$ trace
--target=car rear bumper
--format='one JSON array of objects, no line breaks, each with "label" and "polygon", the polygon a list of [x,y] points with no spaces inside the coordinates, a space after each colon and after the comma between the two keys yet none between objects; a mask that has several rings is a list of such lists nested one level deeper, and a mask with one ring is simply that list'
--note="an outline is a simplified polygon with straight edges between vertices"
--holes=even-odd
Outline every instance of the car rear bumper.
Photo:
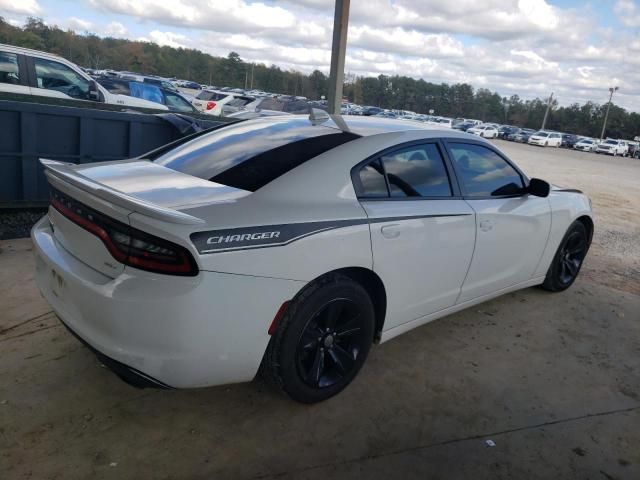
[{"label": "car rear bumper", "polygon": [[65,325],[78,337],[100,356],[102,361],[123,377],[136,380],[143,378],[162,387],[186,388],[249,381],[255,376],[270,338],[267,332],[273,317],[284,301],[291,300],[305,282],[211,272],[202,272],[196,277],[178,277],[150,273],[127,267],[121,275],[111,278],[93,269],[73,256],[56,241],[46,215],[32,230],[36,259],[36,282],[42,294]]}]

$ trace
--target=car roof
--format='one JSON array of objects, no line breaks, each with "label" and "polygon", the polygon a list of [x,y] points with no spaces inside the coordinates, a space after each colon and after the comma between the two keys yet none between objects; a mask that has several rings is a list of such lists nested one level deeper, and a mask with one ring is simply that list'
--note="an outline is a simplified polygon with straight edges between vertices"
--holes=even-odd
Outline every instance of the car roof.
[{"label": "car roof", "polygon": [[[466,133],[455,130],[439,128],[437,125],[431,125],[416,121],[411,120],[374,116],[370,117],[330,115],[320,110],[320,113],[324,118],[314,120],[313,115],[309,115],[309,121],[317,125],[321,125],[325,127],[335,128],[364,137],[380,134],[413,130],[424,131],[425,138],[448,137],[454,137],[469,138]],[[300,117],[300,115],[294,115],[294,117]]]}]

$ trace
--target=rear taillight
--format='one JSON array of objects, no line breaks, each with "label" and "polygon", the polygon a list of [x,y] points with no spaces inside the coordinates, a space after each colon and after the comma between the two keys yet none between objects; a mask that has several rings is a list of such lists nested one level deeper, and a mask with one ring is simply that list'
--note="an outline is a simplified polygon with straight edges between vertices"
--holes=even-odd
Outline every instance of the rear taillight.
[{"label": "rear taillight", "polygon": [[210,110],[216,107],[216,102],[210,101],[206,103],[206,110]]},{"label": "rear taillight", "polygon": [[133,228],[98,212],[76,201],[56,190],[52,189],[51,200],[51,205],[64,216],[84,229],[101,239],[107,249],[116,260],[126,265],[152,272],[175,275],[188,276],[194,276],[198,274],[198,268],[190,252],[185,248],[168,241]]}]

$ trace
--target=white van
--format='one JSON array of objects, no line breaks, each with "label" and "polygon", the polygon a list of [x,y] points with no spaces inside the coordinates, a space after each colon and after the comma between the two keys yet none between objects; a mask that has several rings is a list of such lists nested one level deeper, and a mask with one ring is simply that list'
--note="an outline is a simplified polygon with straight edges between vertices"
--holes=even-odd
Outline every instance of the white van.
[{"label": "white van", "polygon": [[76,65],[59,56],[39,51],[4,44],[0,44],[0,92],[7,92],[20,94],[94,101],[125,106],[140,107],[162,110],[167,110],[166,106],[143,99],[112,93],[100,85]]}]

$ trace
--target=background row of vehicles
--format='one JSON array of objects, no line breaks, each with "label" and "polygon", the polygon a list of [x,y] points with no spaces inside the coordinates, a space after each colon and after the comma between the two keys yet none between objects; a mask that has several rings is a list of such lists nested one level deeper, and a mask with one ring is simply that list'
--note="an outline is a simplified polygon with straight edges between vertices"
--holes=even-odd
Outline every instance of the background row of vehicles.
[{"label": "background row of vehicles", "polygon": [[[245,89],[204,85],[185,80],[147,75],[126,71],[84,69],[56,55],[9,45],[0,44],[0,91],[22,94],[78,99],[134,107],[141,107],[185,113],[191,113],[247,119],[262,116],[290,114],[308,114],[311,108],[327,109],[326,99],[311,101],[305,97],[275,94],[256,89]],[[422,122],[444,128],[452,128],[490,139],[501,139],[545,147],[562,147],[617,156],[640,156],[640,150],[638,142],[609,138],[603,141],[571,134],[543,130],[539,131],[515,126],[486,123],[476,119],[453,118],[402,110],[392,110],[344,102],[340,112],[345,115],[375,116]]]}]

